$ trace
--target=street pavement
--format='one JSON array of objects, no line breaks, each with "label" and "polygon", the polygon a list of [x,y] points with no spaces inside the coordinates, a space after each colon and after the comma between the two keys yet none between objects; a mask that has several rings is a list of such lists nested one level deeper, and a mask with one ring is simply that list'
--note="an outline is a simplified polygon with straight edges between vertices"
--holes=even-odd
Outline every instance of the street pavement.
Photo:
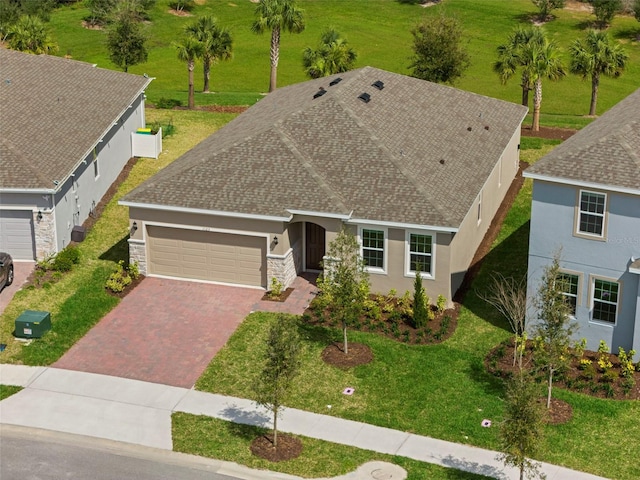
[{"label": "street pavement", "polygon": [[[123,442],[166,450],[172,450],[171,425],[171,414],[176,411],[209,416],[236,423],[271,427],[271,417],[267,411],[249,400],[201,392],[190,389],[103,375],[45,367],[31,367],[2,364],[0,368],[0,384],[22,386],[23,390],[0,402],[0,424],[38,428]],[[505,467],[497,458],[498,452],[468,446],[338,418],[285,407],[278,424],[281,431],[388,454],[401,456],[505,480],[519,479],[519,471]],[[548,480],[594,480],[604,478],[549,464],[541,464]],[[372,479],[374,471],[380,475],[380,465],[370,466],[341,478]],[[385,478],[402,478],[401,473],[396,470]],[[394,469],[393,465],[385,464],[387,468]]]}]

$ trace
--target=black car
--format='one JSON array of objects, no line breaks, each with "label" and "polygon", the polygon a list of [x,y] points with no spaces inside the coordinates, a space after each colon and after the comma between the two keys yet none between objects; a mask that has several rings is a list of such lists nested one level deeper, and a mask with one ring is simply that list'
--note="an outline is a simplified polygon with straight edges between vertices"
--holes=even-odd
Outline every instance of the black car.
[{"label": "black car", "polygon": [[11,285],[14,279],[14,269],[12,257],[8,253],[0,252],[0,291],[6,286]]}]

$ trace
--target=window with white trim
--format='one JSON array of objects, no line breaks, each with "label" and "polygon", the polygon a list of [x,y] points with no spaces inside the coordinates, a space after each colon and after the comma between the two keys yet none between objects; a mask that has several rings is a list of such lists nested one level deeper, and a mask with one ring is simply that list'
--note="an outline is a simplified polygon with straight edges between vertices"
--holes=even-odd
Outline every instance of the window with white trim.
[{"label": "window with white trim", "polygon": [[371,269],[380,270],[384,270],[385,242],[385,232],[382,230],[367,229],[363,228],[361,232],[362,250],[362,254],[363,260],[366,266]]},{"label": "window with white trim", "polygon": [[580,190],[579,215],[577,228],[578,233],[600,237],[604,235],[604,230],[606,207],[606,194]]},{"label": "window with white trim", "polygon": [[98,179],[99,175],[98,156],[97,152],[97,148],[94,148],[93,151],[93,160],[94,174],[94,178]]},{"label": "window with white trim", "polygon": [[575,316],[578,299],[579,277],[578,275],[564,272],[559,272],[558,279],[561,283],[562,293],[566,300],[570,308],[570,315]]},{"label": "window with white trim", "polygon": [[433,236],[428,234],[413,233],[409,233],[408,244],[409,266],[409,273],[414,273],[419,269],[423,274],[432,275],[433,263]]},{"label": "window with white trim", "polygon": [[617,315],[619,296],[619,283],[596,278],[593,280],[592,303],[592,320],[615,324]]}]

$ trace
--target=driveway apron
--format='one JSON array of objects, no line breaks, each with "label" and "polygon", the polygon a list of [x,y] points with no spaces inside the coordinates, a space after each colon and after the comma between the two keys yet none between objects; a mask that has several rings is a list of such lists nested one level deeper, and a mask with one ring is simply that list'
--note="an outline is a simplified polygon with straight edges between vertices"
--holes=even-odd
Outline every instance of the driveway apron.
[{"label": "driveway apron", "polygon": [[53,366],[59,368],[109,375],[187,388],[191,388],[212,359],[264,294],[262,290],[147,277],[109,313],[62,357]]}]

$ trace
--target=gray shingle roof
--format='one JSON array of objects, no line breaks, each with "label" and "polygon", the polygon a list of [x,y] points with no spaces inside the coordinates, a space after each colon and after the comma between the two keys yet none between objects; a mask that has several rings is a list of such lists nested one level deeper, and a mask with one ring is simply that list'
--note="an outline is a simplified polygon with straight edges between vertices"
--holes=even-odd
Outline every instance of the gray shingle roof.
[{"label": "gray shingle roof", "polygon": [[53,180],[63,180],[71,174],[74,168],[96,144],[123,112],[149,84],[150,79],[139,76],[94,67],[90,64],[48,55],[33,55],[0,48],[0,189],[54,189]]},{"label": "gray shingle roof", "polygon": [[600,185],[604,188],[615,187],[640,191],[640,88],[609,110],[599,118],[562,143],[525,172],[527,176],[556,178],[565,182],[576,182]]},{"label": "gray shingle roof", "polygon": [[[526,109],[521,106],[369,67],[278,89],[269,95],[126,196],[123,202],[266,216],[289,217],[288,209],[348,215],[359,219],[457,228],[460,224],[525,115]],[[371,97],[367,104],[357,97],[366,91]],[[385,84],[381,91],[372,86],[377,79]],[[314,99],[322,87],[327,93]],[[337,77],[342,79],[338,84],[330,85]]]}]

